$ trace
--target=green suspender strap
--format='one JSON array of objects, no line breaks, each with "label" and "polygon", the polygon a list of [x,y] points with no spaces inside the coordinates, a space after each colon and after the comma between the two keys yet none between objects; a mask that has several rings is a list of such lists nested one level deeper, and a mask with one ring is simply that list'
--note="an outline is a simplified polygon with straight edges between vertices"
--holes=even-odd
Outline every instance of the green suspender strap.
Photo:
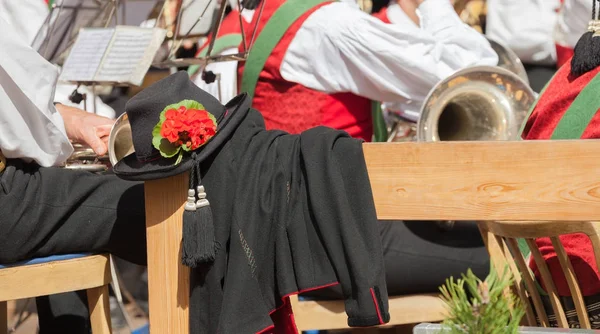
[{"label": "green suspender strap", "polygon": [[[212,54],[218,54],[222,52],[227,49],[236,48],[240,45],[242,41],[242,37],[241,33],[230,33],[222,36],[216,39],[213,47]],[[199,65],[193,65],[188,68],[188,74],[190,77],[198,71],[200,67]],[[196,58],[206,57],[208,50],[208,45],[200,51]]]},{"label": "green suspender strap", "polygon": [[372,110],[373,128],[373,142],[386,142],[388,138],[387,127],[383,114],[381,107],[381,103],[377,101],[371,101]]},{"label": "green suspender strap", "polygon": [[[271,17],[261,32],[256,39],[246,60],[241,83],[241,92],[247,92],[251,99],[254,95],[259,76],[263,69],[268,58],[283,36],[292,24],[308,11],[318,5],[325,3],[337,1],[327,0],[287,0],[281,5]],[[372,107],[374,130],[376,141],[387,141],[387,129],[383,117],[379,103],[373,102]]]}]

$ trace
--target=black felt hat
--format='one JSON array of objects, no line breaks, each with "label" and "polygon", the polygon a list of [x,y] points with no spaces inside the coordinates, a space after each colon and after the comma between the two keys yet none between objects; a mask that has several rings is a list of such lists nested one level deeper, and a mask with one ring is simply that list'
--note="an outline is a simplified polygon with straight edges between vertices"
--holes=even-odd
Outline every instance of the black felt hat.
[{"label": "black felt hat", "polygon": [[[247,113],[249,106],[249,99],[246,94],[239,95],[224,106],[213,96],[196,86],[189,78],[186,72],[180,71],[157,82],[142,91],[128,101],[125,108],[131,127],[133,145],[135,152],[121,159],[113,168],[114,173],[121,178],[128,180],[143,181],[170,177],[192,169],[193,159],[201,161],[220,147],[231,134]],[[177,163],[178,155],[166,159],[153,145],[153,130],[161,119],[161,114],[166,107],[185,100],[192,100],[198,102],[216,119],[217,127],[215,135],[207,141],[207,143],[194,151],[182,153],[181,161]]]},{"label": "black felt hat", "polygon": [[126,105],[126,111],[130,124],[135,152],[120,160],[113,168],[114,173],[122,179],[141,181],[164,178],[190,171],[189,185],[188,189],[182,189],[187,195],[183,217],[182,263],[190,267],[196,267],[201,264],[213,262],[219,246],[215,241],[212,213],[206,192],[202,184],[200,168],[201,162],[224,144],[245,117],[250,107],[251,99],[245,94],[241,94],[224,106],[214,97],[196,86],[189,78],[186,72],[181,71],[159,81],[144,90],[132,98]]}]

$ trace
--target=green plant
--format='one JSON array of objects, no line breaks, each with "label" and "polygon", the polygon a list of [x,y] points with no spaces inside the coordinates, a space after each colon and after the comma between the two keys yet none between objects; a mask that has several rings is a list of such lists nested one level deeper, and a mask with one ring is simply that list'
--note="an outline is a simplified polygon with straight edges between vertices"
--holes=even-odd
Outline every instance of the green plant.
[{"label": "green plant", "polygon": [[449,315],[443,323],[446,333],[488,334],[503,333],[517,333],[519,324],[524,314],[523,306],[520,301],[508,288],[513,281],[505,268],[503,275],[499,276],[492,266],[490,273],[486,279],[482,281],[474,275],[470,269],[461,278],[456,281],[451,277],[446,280],[446,284],[440,288]]}]

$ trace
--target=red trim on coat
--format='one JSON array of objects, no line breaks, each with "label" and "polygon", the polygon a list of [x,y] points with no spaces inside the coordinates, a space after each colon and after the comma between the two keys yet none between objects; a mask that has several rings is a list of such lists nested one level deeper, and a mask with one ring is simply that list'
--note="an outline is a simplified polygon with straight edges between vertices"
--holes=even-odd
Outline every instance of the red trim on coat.
[{"label": "red trim on coat", "polygon": [[373,299],[373,301],[377,314],[379,320],[379,324],[384,324],[383,318],[381,314],[381,313],[374,290],[373,288],[370,288],[371,295]]},{"label": "red trim on coat", "polygon": [[274,324],[267,327],[256,333],[259,334],[297,334],[298,330],[296,326],[292,308],[289,298],[290,296],[304,293],[338,285],[339,281],[311,288],[304,289],[294,292],[289,293],[283,296],[282,297],[283,304],[269,312]]}]

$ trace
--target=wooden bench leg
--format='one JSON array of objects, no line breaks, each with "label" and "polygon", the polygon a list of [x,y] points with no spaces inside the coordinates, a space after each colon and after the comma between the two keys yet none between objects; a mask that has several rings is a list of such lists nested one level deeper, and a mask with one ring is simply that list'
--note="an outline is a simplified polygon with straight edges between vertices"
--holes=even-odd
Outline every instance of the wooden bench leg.
[{"label": "wooden bench leg", "polygon": [[93,288],[87,290],[88,304],[90,312],[90,320],[93,334],[111,334],[111,324],[110,313],[109,294],[108,285],[104,285],[104,286]]},{"label": "wooden bench leg", "polygon": [[8,330],[8,315],[7,302],[5,301],[0,301],[0,334],[7,334]]}]

